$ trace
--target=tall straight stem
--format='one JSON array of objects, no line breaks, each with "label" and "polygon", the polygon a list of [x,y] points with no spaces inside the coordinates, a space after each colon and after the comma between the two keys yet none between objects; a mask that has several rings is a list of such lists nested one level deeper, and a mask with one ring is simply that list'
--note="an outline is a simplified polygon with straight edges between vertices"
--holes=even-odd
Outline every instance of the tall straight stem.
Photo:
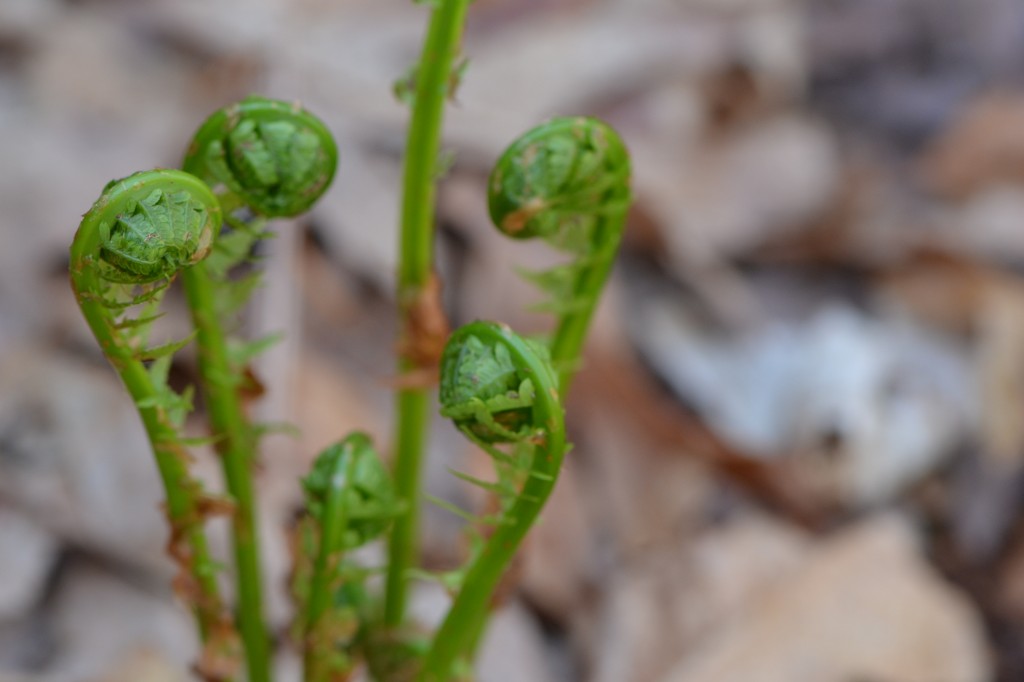
[{"label": "tall straight stem", "polygon": [[262,592],[258,540],[255,527],[255,496],[251,469],[255,448],[253,431],[241,404],[238,388],[232,380],[225,338],[217,317],[214,301],[213,282],[204,262],[182,272],[183,284],[197,334],[198,358],[208,416],[221,460],[227,489],[235,506],[232,516],[233,541],[238,599],[238,626],[245,648],[249,682],[270,682],[270,661],[267,636],[263,621]]},{"label": "tall straight stem", "polygon": [[[433,10],[416,77],[415,95],[405,151],[398,279],[398,294],[402,317],[403,347],[407,349],[398,366],[399,374],[405,376],[424,368],[427,363],[408,350],[417,344],[417,306],[422,305],[432,283],[436,181],[445,101],[448,96],[453,64],[457,55],[469,0],[439,0]],[[394,475],[397,497],[406,504],[406,512],[397,519],[389,542],[389,562],[386,591],[385,622],[392,627],[400,624],[404,617],[407,599],[407,574],[414,564],[418,550],[421,473],[430,403],[426,387],[400,389],[397,396]]]}]

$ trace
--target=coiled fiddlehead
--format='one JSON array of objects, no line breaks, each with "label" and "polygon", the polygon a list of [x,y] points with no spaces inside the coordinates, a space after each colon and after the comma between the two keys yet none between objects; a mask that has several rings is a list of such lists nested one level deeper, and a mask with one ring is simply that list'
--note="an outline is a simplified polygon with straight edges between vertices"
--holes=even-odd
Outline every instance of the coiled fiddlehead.
[{"label": "coiled fiddlehead", "polygon": [[144,283],[173,276],[182,268],[197,263],[207,255],[219,226],[212,221],[208,206],[204,204],[201,196],[187,190],[156,187],[144,194],[127,189],[134,183],[141,187],[146,185],[146,180],[137,177],[116,182],[105,195],[109,203],[105,208],[108,218],[99,220],[100,261],[105,264],[104,277],[110,281]]},{"label": "coiled fiddlehead", "polygon": [[132,396],[146,430],[164,486],[171,535],[167,550],[181,571],[174,584],[182,598],[192,606],[204,639],[204,653],[197,667],[206,680],[231,679],[238,664],[238,641],[216,586],[215,566],[208,552],[204,526],[205,515],[220,504],[205,495],[199,482],[188,471],[189,454],[179,431],[192,403],[189,391],[179,395],[168,386],[167,378],[173,353],[189,342],[189,338],[153,347],[149,345],[149,327],[158,316],[161,298],[171,280],[183,269],[194,266],[207,255],[221,222],[220,206],[206,185],[195,177],[179,171],[159,170],[138,173],[108,184],[100,198],[84,216],[70,249],[70,279],[79,305],[95,337]]},{"label": "coiled fiddlehead", "polygon": [[559,373],[561,391],[565,395],[577,366],[582,344],[619,244],[631,198],[629,155],[617,133],[608,125],[591,117],[556,118],[531,130],[512,143],[497,162],[489,180],[488,210],[495,225],[507,236],[518,239],[538,237],[573,256],[573,261],[546,271],[528,274],[528,278],[544,290],[550,299],[541,307],[559,316],[556,331],[550,343],[552,361]]},{"label": "coiled fiddlehead", "polygon": [[342,678],[353,669],[351,650],[361,622],[366,622],[367,616],[358,610],[367,601],[365,585],[367,570],[346,559],[346,553],[360,547],[384,534],[399,511],[390,477],[368,437],[361,433],[355,433],[327,448],[319,454],[310,473],[303,481],[306,498],[306,514],[299,527],[300,551],[296,559],[296,572],[293,589],[300,605],[299,622],[303,640],[306,682],[326,682]]},{"label": "coiled fiddlehead", "polygon": [[[475,335],[467,335],[460,344],[448,344],[443,358],[440,396],[442,415],[452,419],[457,427],[472,438],[489,444],[519,441],[529,434],[535,390],[534,383],[514,361],[507,345],[494,343]],[[528,339],[523,342],[539,356],[548,359],[547,350]]]},{"label": "coiled fiddlehead", "polygon": [[210,184],[220,201],[230,230],[216,241],[211,258],[183,275],[183,282],[197,335],[200,375],[215,444],[221,456],[227,488],[236,507],[232,517],[234,553],[239,598],[238,623],[245,646],[250,682],[269,682],[270,659],[267,634],[264,626],[258,540],[255,528],[256,499],[250,466],[255,460],[261,427],[251,424],[243,404],[243,392],[250,376],[249,361],[275,338],[237,341],[225,335],[225,324],[232,322],[260,282],[258,269],[241,278],[231,276],[233,267],[251,260],[255,243],[269,234],[264,230],[267,217],[295,216],[309,209],[329,186],[337,165],[337,146],[321,121],[297,105],[253,96],[212,114],[196,132],[184,159],[184,168]]},{"label": "coiled fiddlehead", "polygon": [[459,476],[497,494],[502,505],[499,515],[482,521],[491,527],[486,540],[481,537],[465,572],[452,608],[435,636],[420,676],[421,682],[443,682],[450,679],[457,661],[471,654],[484,627],[495,591],[510,561],[554,488],[566,449],[563,409],[559,400],[557,378],[543,346],[518,336],[503,324],[476,321],[453,332],[442,357],[440,391],[443,415],[452,418],[458,429],[492,456],[498,472],[497,483],[482,482],[465,475]]},{"label": "coiled fiddlehead", "polygon": [[258,213],[270,217],[294,216],[306,212],[328,188],[334,176],[337,164],[337,149],[332,136],[320,120],[296,104],[252,96],[212,114],[197,131],[185,159],[184,168],[213,184],[222,183],[245,204]]}]

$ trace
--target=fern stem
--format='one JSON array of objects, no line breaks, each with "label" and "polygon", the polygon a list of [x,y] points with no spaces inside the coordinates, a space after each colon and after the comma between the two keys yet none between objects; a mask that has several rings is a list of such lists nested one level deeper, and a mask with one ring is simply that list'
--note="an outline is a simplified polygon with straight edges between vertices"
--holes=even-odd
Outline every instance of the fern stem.
[{"label": "fern stem", "polygon": [[237,387],[232,381],[225,338],[216,315],[211,277],[204,262],[182,273],[183,284],[197,334],[199,365],[207,412],[221,460],[227,489],[235,505],[232,517],[232,535],[238,597],[238,625],[245,648],[249,682],[270,682],[270,660],[267,634],[263,621],[262,592],[258,538],[255,526],[255,495],[251,469],[255,452],[255,446],[252,427],[242,407]]},{"label": "fern stem", "polygon": [[[161,409],[155,407],[137,407],[153,452],[166,497],[166,509],[172,532],[171,549],[176,541],[184,540],[190,553],[190,568],[200,594],[192,606],[203,638],[216,628],[218,619],[223,607],[215,577],[211,570],[196,570],[202,566],[211,567],[213,562],[208,549],[198,493],[198,484],[188,471],[188,454],[178,442],[177,435]],[[158,396],[142,363],[132,357],[130,352],[109,329],[107,311],[98,302],[81,300],[79,305],[98,342],[104,350],[136,405],[155,403]]]},{"label": "fern stem", "polygon": [[405,503],[403,513],[397,518],[389,539],[389,557],[386,590],[385,622],[391,626],[398,626],[404,618],[407,598],[407,572],[416,565],[418,551],[422,461],[426,443],[430,401],[427,392],[417,389],[407,389],[399,392],[397,406],[397,435],[394,471],[395,486],[397,498]]},{"label": "fern stem", "polygon": [[[136,406],[151,446],[165,494],[165,506],[170,528],[168,552],[180,570],[176,583],[177,592],[190,606],[196,619],[204,650],[196,670],[206,679],[232,680],[237,649],[237,636],[225,609],[216,580],[215,565],[208,548],[205,530],[204,496],[201,484],[189,472],[190,455],[182,443],[164,395],[143,361],[146,352],[123,330],[126,320],[118,320],[114,310],[125,310],[108,297],[110,271],[103,275],[103,248],[110,241],[108,223],[112,215],[124,215],[132,197],[144,197],[158,188],[168,193],[183,191],[200,200],[205,194],[212,224],[219,225],[220,213],[216,201],[205,185],[193,177],[173,171],[142,172],[110,184],[90,211],[85,214],[70,248],[70,280],[80,309],[103,352],[121,379]],[[141,279],[157,286],[163,286],[159,278],[173,278],[177,270],[169,269]],[[159,244],[152,244],[154,252],[145,255],[152,262],[169,263]],[[192,233],[195,225],[184,228]]]},{"label": "fern stem", "polygon": [[[239,302],[234,300],[227,271],[246,257],[262,234],[263,217],[293,216],[308,210],[330,185],[337,166],[337,149],[331,134],[320,120],[294,103],[250,97],[211,114],[195,133],[183,161],[183,168],[216,188],[225,221],[234,229],[233,234],[217,243],[219,247],[235,237],[220,253],[216,269],[210,261],[185,273],[184,284],[197,335],[200,370],[208,417],[221,457],[227,489],[234,499],[233,538],[238,598],[238,620],[246,650],[250,682],[265,682],[271,678],[267,632],[263,622],[259,544],[255,525],[256,505],[252,469],[258,437],[244,410],[240,390],[245,370],[233,364],[218,314],[233,303],[240,305],[252,290],[243,287]],[[257,216],[248,224],[234,212],[245,205]]]},{"label": "fern stem", "polygon": [[[469,0],[439,0],[433,10],[417,73],[415,96],[407,140],[404,168],[398,283],[398,294],[403,318],[402,329],[406,346],[416,345],[414,307],[421,302],[433,276],[433,248],[436,181],[444,107],[453,64],[457,54]],[[394,474],[396,493],[407,511],[396,520],[389,544],[389,562],[386,590],[385,622],[391,626],[398,626],[404,618],[407,599],[407,573],[414,565],[418,550],[421,473],[430,403],[426,388],[407,388],[398,392]],[[421,368],[423,364],[407,354],[399,360],[398,373],[405,376]]]},{"label": "fern stem", "polygon": [[345,506],[346,485],[351,485],[355,457],[338,457],[330,474],[329,489],[321,518],[319,545],[310,586],[305,627],[306,643],[304,657],[305,682],[330,682],[331,670],[328,663],[331,652],[322,650],[318,645],[322,644],[322,640],[313,636],[317,626],[326,611],[334,605],[334,574],[337,569],[343,534],[348,523],[348,511]]},{"label": "fern stem", "polygon": [[[534,352],[529,343],[504,326],[483,322],[474,322],[459,329],[452,335],[449,345],[458,344],[473,334],[484,340],[502,344],[508,349],[514,366],[530,379],[535,389],[531,418],[533,424],[535,445],[526,480],[509,508],[504,510],[479,554],[474,557],[453,604],[435,635],[419,676],[419,682],[446,682],[452,678],[453,666],[460,657],[470,658],[481,639],[492,605],[492,598],[509,564],[555,486],[566,450],[564,415],[549,364]],[[473,430],[461,425],[464,434],[471,435]]]},{"label": "fern stem", "polygon": [[603,289],[612,268],[622,235],[623,214],[612,214],[599,218],[592,243],[599,244],[602,252],[593,257],[594,264],[587,268],[576,283],[572,299],[586,301],[582,307],[560,318],[550,345],[552,363],[557,369],[559,377],[559,392],[563,399],[567,399],[572,381],[578,369],[579,360],[594,312],[600,299],[599,294]]}]

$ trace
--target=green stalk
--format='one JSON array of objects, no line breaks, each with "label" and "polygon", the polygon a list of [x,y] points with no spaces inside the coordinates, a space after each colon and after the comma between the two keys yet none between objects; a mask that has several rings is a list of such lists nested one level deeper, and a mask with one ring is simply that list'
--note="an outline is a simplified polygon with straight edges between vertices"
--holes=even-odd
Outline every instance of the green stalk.
[{"label": "green stalk", "polygon": [[[507,518],[515,520],[507,525],[500,525],[489,539],[482,552],[466,574],[462,588],[435,637],[419,678],[419,682],[449,682],[454,661],[461,655],[470,657],[481,639],[491,608],[491,598],[523,539],[532,526],[553,488],[557,468],[552,468],[549,480],[530,478],[522,490],[522,494],[509,511]],[[537,448],[536,458],[556,461],[560,466],[565,435],[556,447]]]},{"label": "green stalk", "polygon": [[351,485],[356,458],[352,457],[338,457],[333,470],[330,475],[329,490],[321,519],[319,545],[307,605],[307,621],[305,625],[306,645],[304,655],[305,682],[329,682],[331,673],[329,662],[324,656],[329,653],[312,644],[317,626],[328,607],[334,604],[333,575],[336,570],[344,531],[348,523],[348,510],[345,504],[346,485]]},{"label": "green stalk", "polygon": [[[231,680],[237,652],[237,636],[225,610],[216,579],[215,563],[209,552],[205,531],[206,503],[201,485],[189,472],[190,455],[181,440],[167,398],[144,363],[148,359],[174,351],[170,347],[147,349],[129,330],[146,327],[145,320],[118,319],[108,295],[111,275],[139,283],[159,283],[161,278],[172,279],[180,269],[202,258],[203,232],[221,221],[219,206],[207,187],[195,178],[182,173],[161,170],[138,173],[108,185],[101,197],[84,217],[70,248],[70,280],[79,306],[92,333],[131,396],[142,421],[155,458],[166,498],[165,505],[171,535],[167,550],[181,571],[179,593],[192,609],[203,644],[203,653],[197,667],[205,679]],[[147,239],[134,254],[138,262],[154,264],[158,271],[141,274],[113,265],[103,251],[119,241],[111,236],[111,223],[133,212],[157,189],[166,197],[187,193],[197,204],[205,204],[209,215],[207,229],[181,222],[181,214],[171,217],[150,205],[141,212],[153,220],[141,231],[163,229],[164,242]],[[196,250],[166,248],[180,237],[187,243],[195,237]]]},{"label": "green stalk", "polygon": [[[189,455],[180,444],[174,428],[167,420],[163,410],[157,407],[137,407],[153,451],[166,496],[166,509],[171,527],[172,536],[179,535],[187,544],[190,551],[193,569],[198,566],[211,567],[214,563],[209,552],[199,505],[197,481],[190,475],[187,466]],[[157,394],[144,367],[110,330],[108,323],[109,314],[103,306],[94,301],[80,299],[80,306],[86,320],[100,345],[104,350],[136,405],[154,403],[157,399]],[[199,599],[192,605],[201,633],[204,638],[214,629],[221,612],[222,604],[214,573],[209,570],[193,570],[193,576],[199,589]]]},{"label": "green stalk", "polygon": [[[271,678],[267,632],[263,622],[260,559],[255,522],[256,508],[252,469],[258,438],[244,410],[239,389],[243,373],[232,364],[219,316],[225,308],[237,308],[243,302],[221,296],[216,287],[230,285],[226,271],[243,261],[260,235],[263,217],[294,216],[307,210],[329,187],[337,166],[337,150],[332,137],[321,121],[295,103],[251,97],[212,113],[196,132],[183,160],[184,169],[217,189],[224,220],[237,231],[229,247],[221,252],[216,267],[210,261],[185,273],[184,284],[197,335],[199,363],[209,422],[222,460],[226,486],[236,506],[232,524],[238,598],[238,620],[246,650],[250,682],[265,682]],[[246,226],[234,212],[244,204],[259,217]]]},{"label": "green stalk", "polygon": [[[390,626],[399,626],[404,618],[407,598],[407,573],[417,563],[419,530],[422,458],[426,440],[430,401],[427,393],[420,389],[399,390],[397,408],[397,434],[394,476],[396,495],[397,499],[404,502],[403,512],[396,520],[389,538],[389,558],[386,586],[385,622]],[[408,371],[404,362],[400,367],[401,372]]]},{"label": "green stalk", "polygon": [[233,539],[238,599],[238,624],[244,645],[250,682],[270,682],[270,660],[267,634],[263,622],[262,591],[258,539],[255,526],[255,496],[251,469],[255,448],[253,430],[243,410],[230,367],[225,338],[216,316],[212,281],[204,262],[182,273],[183,284],[197,334],[198,358],[208,416],[222,463],[226,485],[235,507],[232,516]]},{"label": "green stalk", "polygon": [[[407,140],[404,166],[400,248],[398,271],[398,295],[403,317],[403,341],[406,348],[415,346],[414,307],[422,302],[433,275],[433,248],[436,181],[445,100],[448,96],[453,63],[457,55],[469,0],[439,0],[433,10],[416,77],[416,88]],[[421,473],[430,403],[426,388],[406,388],[398,391],[394,474],[396,494],[407,510],[396,521],[389,543],[389,562],[386,590],[385,622],[391,626],[398,626],[404,618],[407,599],[407,573],[415,564],[418,547]],[[408,353],[399,361],[398,372],[404,376],[423,368],[423,363]]]},{"label": "green stalk", "polygon": [[601,217],[596,228],[593,243],[601,245],[602,254],[593,258],[593,264],[584,271],[576,284],[573,298],[586,302],[580,309],[561,317],[550,345],[551,359],[559,374],[559,394],[566,400],[573,379],[577,373],[583,345],[588,334],[590,323],[606,281],[612,268],[622,235],[623,216],[618,215]]},{"label": "green stalk", "polygon": [[[508,352],[516,372],[514,382],[529,378],[533,387],[528,430],[514,436],[529,439],[534,445],[533,454],[521,489],[508,509],[504,510],[479,554],[474,557],[452,606],[435,636],[418,678],[419,682],[446,682],[451,679],[455,662],[461,657],[469,659],[481,639],[492,605],[493,595],[522,541],[531,528],[555,486],[566,450],[564,416],[550,363],[539,355],[531,344],[504,326],[485,322],[475,322],[458,329],[450,338],[442,380],[442,401],[459,428],[485,450],[493,453],[493,446],[485,441],[490,435],[479,430],[501,426],[493,420],[480,422],[481,406],[495,398],[509,423],[513,420],[509,415],[505,386],[492,395],[478,395],[489,383],[480,381],[481,377],[508,376],[507,369],[490,364],[492,355],[482,362],[461,344],[472,336],[488,345],[502,345]],[[472,397],[460,409],[459,402],[468,396]],[[496,437],[507,440],[508,431]],[[457,367],[462,362],[468,363],[465,369]]]}]

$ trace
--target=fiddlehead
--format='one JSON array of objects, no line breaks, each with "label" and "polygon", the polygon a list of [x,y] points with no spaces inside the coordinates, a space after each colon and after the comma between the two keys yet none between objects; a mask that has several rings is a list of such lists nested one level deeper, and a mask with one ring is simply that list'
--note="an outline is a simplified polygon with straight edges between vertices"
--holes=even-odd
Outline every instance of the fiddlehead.
[{"label": "fiddlehead", "polygon": [[511,559],[551,493],[566,450],[563,409],[559,401],[557,379],[543,346],[514,334],[507,326],[488,322],[475,322],[458,329],[450,338],[442,357],[440,394],[443,414],[451,419],[462,432],[492,456],[498,473],[497,483],[480,481],[464,475],[459,476],[499,495],[500,511],[495,517],[482,520],[490,528],[486,538],[481,537],[466,568],[455,601],[433,641],[420,676],[421,682],[442,682],[449,679],[458,660],[471,655],[485,624],[494,593]]},{"label": "fiddlehead", "polygon": [[175,584],[178,592],[193,608],[206,646],[197,670],[209,681],[232,678],[238,662],[237,639],[220,597],[205,536],[204,521],[207,514],[220,504],[205,495],[200,484],[188,471],[189,454],[179,433],[192,401],[189,391],[179,395],[167,385],[167,377],[172,355],[190,339],[151,347],[148,340],[151,323],[159,317],[159,302],[168,285],[181,269],[195,266],[208,252],[221,223],[220,206],[206,185],[193,176],[178,171],[158,170],[139,173],[110,183],[82,221],[71,246],[70,273],[72,286],[80,307],[101,348],[119,374],[134,401],[149,437],[164,487],[171,534],[168,551],[181,570]]},{"label": "fiddlehead", "polygon": [[[223,209],[228,228],[215,242],[211,256],[201,270],[217,283],[211,301],[222,327],[242,309],[259,284],[259,271],[240,277],[232,277],[231,269],[254,260],[252,253],[257,242],[271,234],[265,229],[267,218],[296,216],[310,209],[328,188],[336,171],[338,154],[335,142],[322,121],[295,103],[250,96],[242,101],[216,111],[199,127],[190,144],[183,163],[183,169],[202,179],[212,187]],[[270,343],[271,339],[261,339],[246,343],[231,344],[232,376],[239,377],[245,373],[247,362]]]},{"label": "fiddlehead", "polygon": [[299,106],[251,96],[210,116],[197,132],[185,156],[184,168],[211,184],[220,201],[230,229],[215,244],[210,259],[184,273],[183,282],[197,335],[201,382],[216,447],[221,456],[227,488],[236,507],[232,517],[234,553],[239,600],[238,621],[246,651],[250,682],[268,682],[270,662],[267,634],[264,625],[258,539],[255,528],[256,497],[250,465],[255,461],[259,437],[266,429],[250,422],[242,398],[250,376],[249,361],[277,337],[243,341],[228,338],[225,330],[259,284],[258,269],[241,278],[233,277],[232,268],[251,260],[256,242],[269,234],[264,230],[267,217],[294,216],[307,210],[326,190],[334,176],[337,160],[336,144],[322,122]]},{"label": "fiddlehead", "polygon": [[[475,335],[466,335],[461,343],[448,343],[443,357],[440,396],[442,415],[452,419],[456,426],[474,440],[489,444],[520,441],[530,433],[535,387],[533,382],[514,361],[507,345],[494,343]],[[547,360],[548,354],[544,347],[528,339],[523,342],[539,356]]]},{"label": "fiddlehead", "polygon": [[98,281],[126,284],[147,284],[172,278],[183,268],[197,263],[206,257],[220,226],[220,206],[207,187],[190,174],[169,170],[153,170],[139,173],[108,183],[100,197],[84,217],[71,249],[72,264],[71,275],[78,292],[96,295],[105,289]]},{"label": "fiddlehead", "polygon": [[541,307],[555,313],[559,319],[550,344],[552,361],[559,373],[562,394],[566,393],[576,367],[587,329],[620,242],[631,197],[629,155],[615,130],[594,118],[555,118],[525,133],[506,150],[496,164],[489,181],[489,209],[493,222],[504,234],[517,239],[539,237],[573,257],[572,261],[549,270],[526,275],[550,297]]},{"label": "fiddlehead", "polygon": [[308,211],[330,185],[337,167],[337,149],[332,136],[320,120],[296,104],[252,96],[212,114],[198,130],[185,158],[184,168],[215,185],[221,183],[254,211],[268,217],[294,216]]},{"label": "fiddlehead", "polygon": [[355,549],[381,536],[388,528],[397,508],[390,476],[367,435],[357,432],[323,450],[318,456],[309,474],[302,482],[309,515],[322,524],[343,521],[337,526],[338,534],[328,533],[322,546],[329,552]]},{"label": "fiddlehead", "polygon": [[100,261],[106,265],[104,276],[111,281],[143,283],[174,276],[181,268],[197,263],[207,255],[217,229],[210,219],[209,207],[188,191],[177,191],[155,188],[142,197],[126,190],[123,181],[112,188],[114,216],[100,222]]},{"label": "fiddlehead", "polygon": [[368,570],[347,559],[346,554],[383,535],[399,511],[390,477],[368,437],[361,433],[355,433],[319,453],[310,474],[302,481],[306,496],[306,513],[298,528],[299,543],[293,587],[300,609],[297,619],[303,642],[306,682],[323,682],[338,679],[350,672],[354,666],[351,653],[360,623],[369,619],[359,610],[367,602],[365,581],[369,574]]}]

